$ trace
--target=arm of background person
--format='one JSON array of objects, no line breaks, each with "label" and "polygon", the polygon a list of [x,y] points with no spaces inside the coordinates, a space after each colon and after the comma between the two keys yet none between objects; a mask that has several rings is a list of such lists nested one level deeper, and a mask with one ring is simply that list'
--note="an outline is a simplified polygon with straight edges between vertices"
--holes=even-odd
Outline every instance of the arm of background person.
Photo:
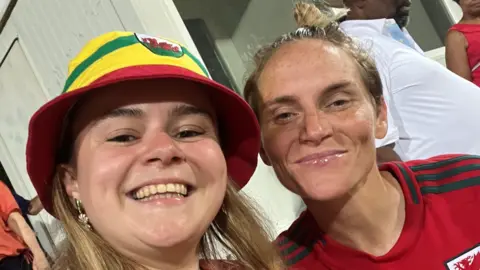
[{"label": "arm of background person", "polygon": [[30,200],[30,201],[28,209],[28,214],[31,215],[37,215],[42,209],[43,211],[43,206],[38,196],[37,196]]},{"label": "arm of background person", "polygon": [[19,212],[15,211],[9,215],[7,222],[9,230],[11,230],[21,238],[29,248],[32,253],[34,258],[34,262],[37,261],[42,261],[43,263],[48,265],[45,255],[38,242],[35,234],[29,226],[23,217]]},{"label": "arm of background person", "polygon": [[458,75],[472,82],[471,71],[467,54],[467,48],[468,44],[466,39],[464,35],[460,32],[454,30],[450,30],[447,34],[445,42],[445,51],[446,62],[447,68]]},{"label": "arm of background person", "polygon": [[19,206],[15,200],[13,195],[6,185],[2,182],[0,182],[0,218],[2,223],[7,224],[8,228],[20,237],[30,249],[34,256],[34,264],[41,267],[40,269],[47,269],[48,263],[32,229],[30,228],[20,212]]},{"label": "arm of background person", "polygon": [[21,196],[17,194],[13,191],[11,191],[12,194],[22,213],[24,215],[28,214],[28,210],[30,202]]}]

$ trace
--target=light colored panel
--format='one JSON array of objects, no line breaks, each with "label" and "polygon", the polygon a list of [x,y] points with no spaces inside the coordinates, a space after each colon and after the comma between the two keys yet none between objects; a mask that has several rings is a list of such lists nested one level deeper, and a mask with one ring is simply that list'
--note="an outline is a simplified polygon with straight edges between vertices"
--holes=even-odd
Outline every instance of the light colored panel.
[{"label": "light colored panel", "polygon": [[[0,159],[3,165],[5,163],[5,169],[11,180],[12,184],[18,193],[28,198],[33,197],[35,193],[25,169],[26,167],[25,153],[27,136],[26,130],[28,126],[29,119],[36,109],[47,100],[24,53],[18,41],[16,41],[7,56],[0,69],[0,150],[1,148]],[[50,238],[45,230],[40,224],[43,219],[39,216],[31,217],[32,223],[39,234],[38,235],[47,251],[52,252],[54,248],[49,244]]]},{"label": "light colored panel", "polygon": [[452,0],[440,0],[441,3],[445,5],[448,11],[450,18],[451,16],[452,21],[457,22],[462,18],[463,14],[461,9],[459,5]]},{"label": "light colored panel", "polygon": [[3,16],[5,11],[8,4],[11,0],[0,0],[0,20]]},{"label": "light colored panel", "polygon": [[259,164],[254,175],[248,184],[242,190],[246,195],[253,199],[259,205],[272,226],[274,236],[287,229],[304,208],[303,201],[296,195],[284,188],[280,182],[278,181],[272,168],[264,164],[259,157],[258,164]]},{"label": "light colored panel", "polygon": [[439,48],[425,52],[425,56],[439,63],[444,66],[446,66],[445,51],[445,47],[441,47]]},{"label": "light colored panel", "polygon": [[260,46],[272,41],[280,35],[293,30],[296,28],[293,16],[293,1],[289,0],[251,0],[236,30],[232,39],[241,57],[248,69],[251,58],[255,52]]},{"label": "light colored panel", "polygon": [[227,71],[231,74],[234,81],[235,85],[239,91],[243,91],[243,85],[244,75],[246,70],[242,60],[236,48],[231,39],[216,39],[215,42],[216,45],[221,58],[225,64]]},{"label": "light colored panel", "polygon": [[19,38],[24,46],[26,52],[31,58],[34,70],[38,73],[50,98],[58,95],[62,90],[67,72],[67,64],[90,39],[104,33],[115,30],[125,30],[117,14],[110,1],[100,0],[84,0],[80,1],[74,0],[22,0],[17,3],[9,22],[15,29]]}]

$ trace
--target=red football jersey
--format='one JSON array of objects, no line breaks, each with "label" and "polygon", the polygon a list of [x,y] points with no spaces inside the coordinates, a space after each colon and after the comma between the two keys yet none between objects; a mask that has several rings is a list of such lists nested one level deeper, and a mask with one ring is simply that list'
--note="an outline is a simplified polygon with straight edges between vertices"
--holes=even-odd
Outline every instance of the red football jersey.
[{"label": "red football jersey", "polygon": [[291,227],[277,238],[276,242],[290,269],[374,270],[403,270],[408,269],[417,270],[480,270],[480,156],[458,155],[444,155],[425,160],[385,163],[380,166],[380,170],[391,172],[400,183],[404,194],[406,213],[405,223],[398,241],[386,255],[376,257],[340,244],[321,232],[310,213],[306,211],[293,223]]}]

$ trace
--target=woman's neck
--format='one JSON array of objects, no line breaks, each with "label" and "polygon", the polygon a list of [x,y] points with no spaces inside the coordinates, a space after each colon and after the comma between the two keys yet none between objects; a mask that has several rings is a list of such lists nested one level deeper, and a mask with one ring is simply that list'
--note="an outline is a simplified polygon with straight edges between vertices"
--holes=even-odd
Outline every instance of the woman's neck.
[{"label": "woman's neck", "polygon": [[174,264],[166,263],[154,262],[154,266],[146,265],[142,265],[147,268],[145,269],[152,270],[201,270],[200,264],[198,259],[197,258],[196,262],[185,263],[181,264]]},{"label": "woman's neck", "polygon": [[331,201],[305,201],[309,210],[313,215],[320,229],[330,237],[338,242],[350,247],[377,256],[385,255],[396,243],[401,233],[405,219],[405,201],[401,187],[397,180],[388,172],[379,172],[375,166],[372,170],[355,190],[343,198],[338,199]]},{"label": "woman's neck", "polygon": [[182,245],[181,246],[158,249],[148,251],[144,251],[140,253],[130,254],[130,258],[137,262],[145,268],[151,270],[200,270],[200,264],[196,246]]},{"label": "woman's neck", "polygon": [[470,24],[480,24],[480,16],[473,16],[468,14],[464,14],[459,23]]}]

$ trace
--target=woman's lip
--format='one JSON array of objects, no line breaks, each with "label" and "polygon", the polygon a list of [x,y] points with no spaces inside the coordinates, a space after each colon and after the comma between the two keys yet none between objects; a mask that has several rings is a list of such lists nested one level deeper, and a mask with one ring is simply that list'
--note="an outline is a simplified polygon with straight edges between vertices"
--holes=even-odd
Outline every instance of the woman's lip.
[{"label": "woman's lip", "polygon": [[184,180],[179,178],[157,178],[138,184],[132,188],[126,189],[129,191],[125,192],[128,194],[133,193],[144,187],[152,185],[157,185],[162,184],[166,185],[167,184],[181,184],[186,186],[190,189],[194,189],[194,187],[193,183]]},{"label": "woman's lip", "polygon": [[144,200],[138,200],[130,197],[129,199],[130,199],[136,203],[146,206],[165,206],[165,207],[182,205],[183,204],[190,200],[191,196],[195,196],[193,193],[186,196],[180,197],[173,197],[159,196],[153,195],[152,198]]},{"label": "woman's lip", "polygon": [[294,162],[298,164],[305,163],[311,163],[318,160],[323,160],[332,157],[345,154],[348,151],[344,150],[328,150],[326,151],[319,152],[312,154],[308,155],[301,158]]}]

